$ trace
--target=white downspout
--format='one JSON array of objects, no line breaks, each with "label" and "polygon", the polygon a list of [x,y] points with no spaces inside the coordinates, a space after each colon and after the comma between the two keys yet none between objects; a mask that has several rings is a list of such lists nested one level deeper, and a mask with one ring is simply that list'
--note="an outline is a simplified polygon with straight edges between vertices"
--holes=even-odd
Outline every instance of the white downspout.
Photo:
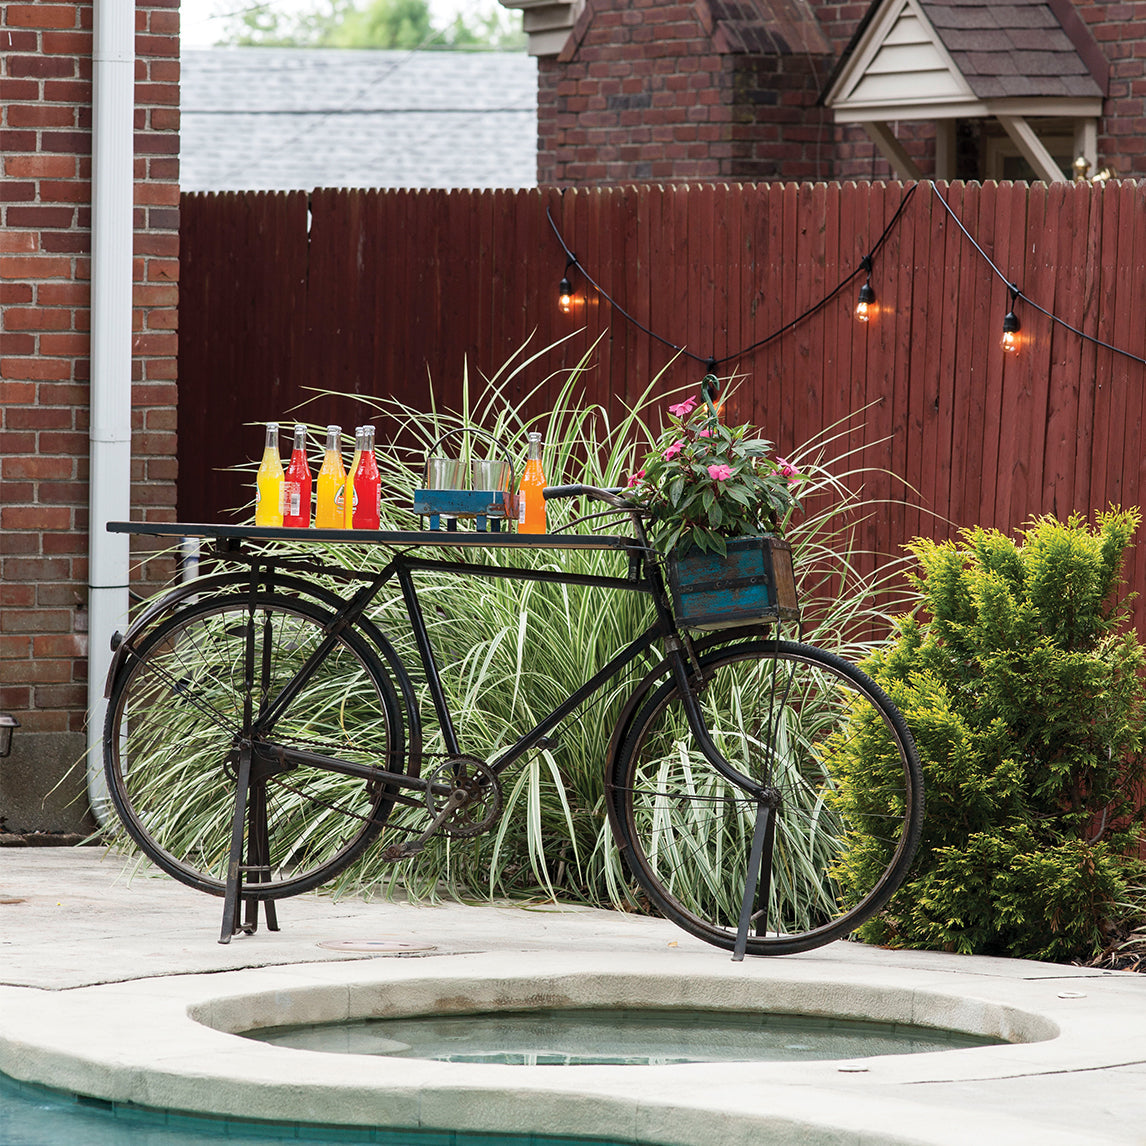
[{"label": "white downspout", "polygon": [[126,627],[128,611],[129,544],[127,535],[107,533],[107,521],[130,519],[132,309],[133,269],[134,53],[135,0],[94,0],[91,322],[90,372],[89,599],[87,786],[92,812],[102,826],[111,816],[103,768],[102,736],[106,705],[102,691],[111,656],[110,643],[113,632]]}]

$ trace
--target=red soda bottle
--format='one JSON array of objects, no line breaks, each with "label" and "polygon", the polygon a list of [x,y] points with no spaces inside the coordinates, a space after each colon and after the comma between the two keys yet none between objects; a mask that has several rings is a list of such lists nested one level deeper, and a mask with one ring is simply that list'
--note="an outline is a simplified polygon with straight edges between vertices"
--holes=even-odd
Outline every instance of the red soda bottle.
[{"label": "red soda bottle", "polygon": [[363,449],[354,481],[353,529],[380,529],[380,508],[381,482],[374,452],[375,440],[375,426],[363,426],[364,436]]},{"label": "red soda bottle", "polygon": [[283,521],[284,527],[306,528],[310,526],[312,481],[306,454],[307,431],[304,424],[295,424],[294,443],[289,465],[284,475],[284,498]]}]

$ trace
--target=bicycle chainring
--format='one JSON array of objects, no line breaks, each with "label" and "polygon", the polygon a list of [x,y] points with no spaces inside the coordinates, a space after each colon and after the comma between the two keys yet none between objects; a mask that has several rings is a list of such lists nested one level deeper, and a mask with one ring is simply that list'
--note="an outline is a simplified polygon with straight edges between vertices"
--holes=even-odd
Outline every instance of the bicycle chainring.
[{"label": "bicycle chainring", "polygon": [[432,815],[438,816],[449,797],[433,788],[448,785],[455,791],[464,793],[464,801],[439,825],[438,832],[453,837],[473,837],[486,831],[497,821],[502,805],[502,790],[497,776],[484,762],[474,757],[460,755],[449,758],[429,775],[425,802]]}]

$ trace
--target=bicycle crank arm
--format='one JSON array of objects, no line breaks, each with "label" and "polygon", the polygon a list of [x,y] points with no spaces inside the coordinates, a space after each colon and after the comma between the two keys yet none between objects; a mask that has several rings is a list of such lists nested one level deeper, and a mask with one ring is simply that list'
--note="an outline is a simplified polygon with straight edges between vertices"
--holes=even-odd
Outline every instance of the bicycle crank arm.
[{"label": "bicycle crank arm", "polygon": [[412,857],[422,851],[428,841],[456,811],[467,803],[470,798],[469,793],[459,788],[453,790],[444,802],[441,808],[424,831],[415,839],[391,845],[382,851],[383,860],[393,861]]}]

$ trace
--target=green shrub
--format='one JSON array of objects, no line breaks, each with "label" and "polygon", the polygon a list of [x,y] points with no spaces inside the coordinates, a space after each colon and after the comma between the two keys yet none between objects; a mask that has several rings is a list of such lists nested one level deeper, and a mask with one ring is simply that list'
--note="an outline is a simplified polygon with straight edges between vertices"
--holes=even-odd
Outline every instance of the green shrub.
[{"label": "green shrub", "polygon": [[[914,869],[885,912],[865,925],[861,937],[882,944],[1061,960],[1090,958],[1108,944],[1129,884],[1142,868],[1134,857],[1140,820],[1134,784],[1142,777],[1143,651],[1134,632],[1125,628],[1126,606],[1115,602],[1124,552],[1139,522],[1139,512],[1110,510],[1091,529],[1083,518],[1037,518],[1016,542],[994,530],[965,530],[960,543],[919,540],[909,547],[921,567],[913,579],[922,596],[922,614],[900,619],[896,639],[867,659],[864,667],[891,695],[913,731],[924,768],[928,801],[923,838]],[[838,797],[844,804],[858,804],[880,766],[861,729],[850,749],[849,778]],[[841,876],[869,861],[858,850],[843,858]]]}]

